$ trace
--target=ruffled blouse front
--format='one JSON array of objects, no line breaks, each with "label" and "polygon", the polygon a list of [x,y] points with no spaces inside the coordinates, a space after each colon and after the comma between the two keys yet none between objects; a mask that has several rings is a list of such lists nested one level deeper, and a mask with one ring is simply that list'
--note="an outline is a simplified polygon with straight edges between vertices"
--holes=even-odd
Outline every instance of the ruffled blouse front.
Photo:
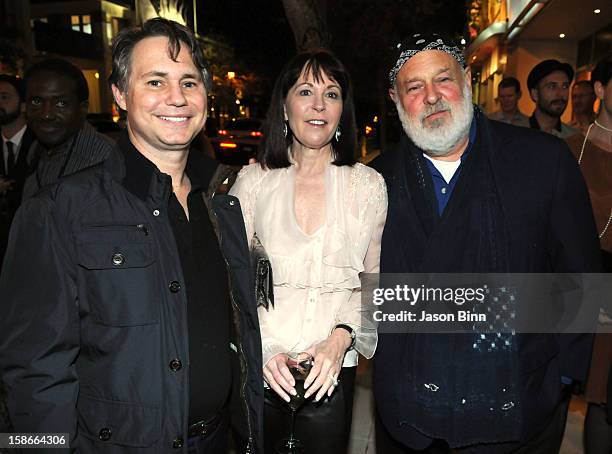
[{"label": "ruffled blouse front", "polygon": [[341,323],[351,326],[357,332],[356,351],[348,351],[343,366],[354,366],[357,362],[357,351],[369,358],[373,355],[377,343],[376,327],[372,321],[371,307],[362,304],[359,274],[363,272],[375,273],[379,270],[380,244],[387,208],[386,188],[382,177],[372,169],[359,164],[352,167],[329,165],[325,174],[326,214],[324,224],[311,235],[305,234],[298,225],[294,207],[295,168],[264,170],[256,163],[243,169],[230,193],[240,199],[249,241],[256,232],[272,263],[275,303],[274,307],[258,309],[262,339],[264,364],[277,353],[304,350],[328,337],[334,326]]}]

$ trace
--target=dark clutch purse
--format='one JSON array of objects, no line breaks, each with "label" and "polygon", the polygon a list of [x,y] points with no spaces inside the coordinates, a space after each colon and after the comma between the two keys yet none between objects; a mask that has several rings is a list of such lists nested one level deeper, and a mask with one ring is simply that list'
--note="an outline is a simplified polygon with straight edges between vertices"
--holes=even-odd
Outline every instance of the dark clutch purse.
[{"label": "dark clutch purse", "polygon": [[267,310],[274,307],[273,281],[272,274],[272,266],[267,254],[257,235],[254,234],[251,244],[250,253],[252,268],[255,274],[254,276],[256,303],[257,307],[262,306]]}]

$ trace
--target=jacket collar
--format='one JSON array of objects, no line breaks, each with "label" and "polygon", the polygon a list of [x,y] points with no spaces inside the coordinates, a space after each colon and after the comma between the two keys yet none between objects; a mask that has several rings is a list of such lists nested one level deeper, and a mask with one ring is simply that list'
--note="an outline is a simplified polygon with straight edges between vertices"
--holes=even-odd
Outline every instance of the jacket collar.
[{"label": "jacket collar", "polygon": [[[116,175],[126,189],[144,201],[150,198],[155,201],[169,197],[171,190],[171,180],[170,176],[159,171],[157,167],[136,149],[130,140],[127,131],[124,131],[119,138],[114,158],[107,163],[111,168],[111,172]],[[185,171],[191,181],[192,189],[201,189],[205,191],[217,167],[217,162],[205,158],[199,150],[191,149],[189,153]]]},{"label": "jacket collar", "polygon": [[[535,111],[529,119],[529,124],[532,129],[536,129],[541,130],[541,126],[539,124],[535,115]],[[562,132],[562,123],[560,119],[560,117],[554,127],[554,129],[558,131],[559,133]]]}]

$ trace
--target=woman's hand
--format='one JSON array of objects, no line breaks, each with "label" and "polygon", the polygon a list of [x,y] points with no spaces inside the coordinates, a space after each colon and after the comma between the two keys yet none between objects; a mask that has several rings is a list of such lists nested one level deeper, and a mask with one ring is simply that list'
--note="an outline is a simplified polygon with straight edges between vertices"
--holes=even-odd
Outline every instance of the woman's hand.
[{"label": "woman's hand", "polygon": [[271,358],[266,364],[263,369],[264,379],[273,390],[283,399],[287,402],[289,402],[291,397],[287,394],[296,395],[295,382],[287,366],[288,355],[284,353],[279,353]]},{"label": "woman's hand", "polygon": [[312,355],[314,359],[314,365],[305,381],[305,399],[316,393],[315,401],[319,401],[327,392],[328,397],[333,393],[346,351],[350,347],[352,340],[350,335],[345,329],[335,329],[326,340],[320,342],[312,346],[306,351]]}]

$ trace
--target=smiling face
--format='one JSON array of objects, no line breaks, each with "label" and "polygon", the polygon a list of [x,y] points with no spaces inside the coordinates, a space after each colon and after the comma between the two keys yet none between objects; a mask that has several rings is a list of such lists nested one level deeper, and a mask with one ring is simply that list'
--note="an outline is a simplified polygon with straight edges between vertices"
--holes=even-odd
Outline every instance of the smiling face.
[{"label": "smiling face", "polygon": [[418,53],[404,64],[398,73],[395,88],[390,90],[390,96],[395,103],[405,131],[417,146],[433,156],[445,156],[453,152],[458,145],[467,138],[473,114],[473,108],[471,102],[471,87],[469,70],[465,73],[455,58],[445,52],[437,50],[430,50]]},{"label": "smiling face", "polygon": [[168,39],[164,37],[148,37],[137,43],[132,52],[130,73],[126,91],[122,93],[117,86],[113,85],[113,94],[118,105],[128,113],[128,130],[131,141],[138,150],[146,154],[157,154],[169,151],[179,151],[188,150],[191,142],[204,126],[207,106],[206,92],[201,73],[194,64],[188,46],[181,42],[181,50],[174,62],[168,54]]},{"label": "smiling face", "polygon": [[89,102],[78,100],[76,83],[66,76],[50,72],[42,71],[33,75],[28,81],[26,87],[26,115],[28,126],[31,127],[38,140],[47,148],[59,146],[75,135],[85,122]]},{"label": "smiling face", "polygon": [[293,135],[294,146],[299,145],[311,149],[320,149],[329,145],[336,131],[341,118],[343,105],[342,92],[338,83],[321,71],[321,77],[317,81],[310,70],[307,74],[304,70],[294,85],[289,89],[285,101],[285,118]]}]

